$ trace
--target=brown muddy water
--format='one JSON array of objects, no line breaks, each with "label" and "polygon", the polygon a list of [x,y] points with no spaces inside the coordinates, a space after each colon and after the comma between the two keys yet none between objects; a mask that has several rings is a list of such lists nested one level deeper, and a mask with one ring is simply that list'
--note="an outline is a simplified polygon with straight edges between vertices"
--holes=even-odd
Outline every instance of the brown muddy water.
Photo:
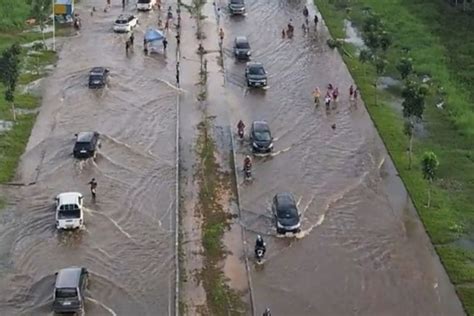
[{"label": "brown muddy water", "polygon": [[[463,315],[462,307],[434,251],[392,163],[362,103],[355,107],[349,106],[348,88],[353,82],[338,53],[325,45],[329,34],[321,22],[316,31],[311,21],[309,34],[304,35],[302,30],[304,1],[246,1],[247,13],[246,17],[230,17],[226,9],[226,1],[216,1],[225,10],[219,21],[225,32],[225,76],[227,88],[226,103],[221,106],[229,110],[234,131],[238,120],[243,118],[248,128],[253,120],[267,120],[275,138],[274,152],[270,157],[254,157],[254,180],[248,184],[239,179],[243,225],[247,228],[249,254],[253,253],[252,247],[257,233],[263,235],[267,242],[267,257],[263,266],[256,266],[251,258],[251,272],[257,315],[269,305],[274,315]],[[293,236],[277,237],[271,213],[271,201],[275,193],[291,191],[298,201],[302,216],[302,232]],[[269,75],[268,88],[263,91],[247,89],[244,76],[245,63],[235,61],[232,54],[233,39],[239,35],[248,36],[252,50],[252,61],[262,61]],[[340,89],[340,99],[336,107],[328,111],[322,108],[314,109],[311,92],[318,85],[324,97],[329,82]],[[244,155],[251,152],[248,140],[237,144],[237,164],[241,167]],[[291,18],[296,33],[293,39],[282,39],[281,32]],[[310,17],[314,16],[314,8],[310,8]]]},{"label": "brown muddy water", "polygon": [[[83,28],[78,35],[63,41],[57,69],[44,83],[43,105],[19,169],[17,182],[36,184],[8,190],[12,193],[12,201],[0,216],[0,315],[51,315],[51,302],[55,271],[72,265],[85,266],[91,271],[85,311],[87,315],[166,315],[173,312],[174,274],[175,151],[176,97],[177,91],[174,87],[175,63],[174,31],[170,31],[168,54],[145,57],[142,51],[143,35],[148,25],[156,25],[157,12],[139,13],[140,25],[135,32],[135,49],[129,56],[125,55],[125,35],[112,33],[113,20],[123,11],[117,0],[108,13],[102,12],[105,1],[82,1],[79,11],[83,20]],[[85,227],[83,231],[59,233],[55,230],[53,205],[55,194],[68,191],[79,191],[85,195]],[[96,160],[78,161],[71,157],[75,132],[96,130],[101,133],[102,145]],[[107,66],[111,73],[108,86],[104,90],[92,91],[87,88],[88,72],[92,66]],[[91,202],[87,183],[93,176],[98,180],[97,201]],[[91,18],[89,11],[94,4],[98,10]]]}]

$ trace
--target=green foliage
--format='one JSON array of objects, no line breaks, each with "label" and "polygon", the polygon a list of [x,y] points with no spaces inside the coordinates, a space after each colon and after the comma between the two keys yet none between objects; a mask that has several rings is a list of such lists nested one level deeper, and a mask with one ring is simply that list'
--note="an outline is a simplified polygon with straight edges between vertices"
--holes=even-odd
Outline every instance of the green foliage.
[{"label": "green foliage", "polygon": [[25,0],[0,0],[0,31],[9,31],[18,30],[22,28],[25,24],[25,20],[29,17],[30,12],[30,8]]},{"label": "green foliage", "polygon": [[367,49],[364,49],[360,51],[359,58],[360,62],[365,63],[366,63],[372,60],[373,59],[373,55],[371,51]]},{"label": "green foliage", "polygon": [[423,178],[431,182],[435,179],[436,172],[439,166],[439,162],[437,157],[433,152],[429,151],[428,151],[424,153],[421,163],[421,167],[423,175]]},{"label": "green foliage", "polygon": [[14,102],[14,94],[16,87],[17,82],[19,75],[19,70],[21,47],[16,43],[9,48],[2,52],[2,55],[0,59],[0,69],[3,69],[0,73],[0,81],[6,86],[5,95],[5,99],[9,102]]},{"label": "green foliage", "polygon": [[387,67],[388,63],[388,61],[384,58],[377,58],[375,62],[376,71],[378,75],[382,75],[385,71]]},{"label": "green foliage", "polygon": [[413,71],[413,62],[411,58],[403,57],[399,60],[399,61],[396,66],[396,68],[399,72],[402,79],[406,79]]},{"label": "green foliage", "polygon": [[402,103],[403,109],[403,113],[404,117],[410,117],[414,116],[420,119],[422,118],[425,106],[426,89],[420,84],[418,80],[414,79],[406,80],[405,86],[402,92],[402,97],[405,99]]},{"label": "green foliage", "polygon": [[409,137],[412,137],[414,129],[414,125],[412,121],[408,120],[407,119],[404,123],[404,134]]}]

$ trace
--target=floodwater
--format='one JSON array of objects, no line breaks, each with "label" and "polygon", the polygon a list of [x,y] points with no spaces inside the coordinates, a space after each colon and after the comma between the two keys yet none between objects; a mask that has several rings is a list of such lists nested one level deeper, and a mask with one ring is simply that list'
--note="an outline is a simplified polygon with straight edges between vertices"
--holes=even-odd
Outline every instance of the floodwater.
[{"label": "floodwater", "polygon": [[[78,9],[84,23],[79,35],[63,40],[58,67],[44,83],[43,105],[19,169],[17,182],[33,185],[12,188],[12,201],[0,216],[0,315],[50,315],[55,271],[73,265],[86,267],[91,272],[85,311],[87,315],[164,315],[173,312],[174,274],[175,150],[176,107],[175,68],[175,41],[170,40],[167,57],[161,54],[145,57],[142,51],[143,34],[148,25],[156,25],[157,13],[139,13],[140,25],[135,32],[135,51],[125,56],[125,35],[112,33],[113,20],[123,11],[118,2],[106,13],[102,12],[105,1],[93,0]],[[55,230],[53,204],[55,195],[67,191],[79,191],[85,195],[85,230],[59,233]],[[75,132],[94,130],[100,131],[102,144],[96,160],[78,161],[71,157]],[[104,90],[92,91],[87,88],[88,71],[94,66],[107,66],[111,73],[108,86]],[[98,180],[97,200],[94,204],[91,200],[87,184],[93,176]],[[98,10],[92,18],[88,13],[94,4]]]},{"label": "floodwater", "polygon": [[[253,120],[267,120],[275,138],[274,152],[270,157],[254,157],[254,180],[248,184],[239,179],[242,214],[242,224],[246,227],[250,254],[257,233],[263,235],[267,243],[267,257],[263,267],[254,265],[255,260],[250,257],[253,291],[258,315],[269,305],[275,315],[463,315],[462,307],[431,245],[392,163],[363,105],[350,106],[348,91],[353,82],[338,53],[326,46],[327,31],[321,22],[316,32],[311,22],[309,34],[304,35],[301,27],[304,1],[269,0],[265,1],[248,0],[246,17],[230,17],[226,12],[220,22],[225,31],[225,75],[227,90],[227,104],[234,130],[239,118],[244,120],[248,128]],[[275,193],[291,191],[298,201],[302,217],[302,231],[294,236],[277,237],[271,213],[271,201]],[[252,60],[262,62],[269,74],[268,88],[263,90],[246,89],[244,75],[245,63],[235,61],[232,55],[232,40],[239,35],[247,35],[252,49]],[[312,99],[312,92],[317,85],[324,95],[329,82],[340,89],[340,99],[336,107],[327,111],[322,107],[315,109]],[[245,154],[250,153],[250,144],[246,141],[237,145],[237,164],[241,165]],[[281,32],[291,18],[295,27],[294,39],[282,39]],[[218,5],[225,6],[225,1],[218,1]]]}]

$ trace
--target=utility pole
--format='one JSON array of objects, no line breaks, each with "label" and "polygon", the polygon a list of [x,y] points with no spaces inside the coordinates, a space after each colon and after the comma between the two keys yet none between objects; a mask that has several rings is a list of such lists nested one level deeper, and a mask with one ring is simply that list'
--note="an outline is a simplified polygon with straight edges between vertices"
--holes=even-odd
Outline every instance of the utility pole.
[{"label": "utility pole", "polygon": [[51,0],[52,2],[53,21],[53,51],[56,51],[55,36],[55,7],[54,9],[55,5],[55,0]]}]

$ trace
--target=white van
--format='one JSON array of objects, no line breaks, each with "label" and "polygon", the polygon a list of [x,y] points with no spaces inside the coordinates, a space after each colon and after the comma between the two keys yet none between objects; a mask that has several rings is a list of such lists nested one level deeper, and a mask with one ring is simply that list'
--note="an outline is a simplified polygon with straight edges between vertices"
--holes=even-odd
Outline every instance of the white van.
[{"label": "white van", "polygon": [[148,11],[153,9],[153,5],[154,7],[156,4],[156,0],[138,0],[137,5],[137,10],[144,11]]},{"label": "white van", "polygon": [[83,228],[84,223],[83,216],[83,197],[81,193],[75,192],[68,192],[59,194],[55,199],[56,203],[56,229],[72,229]]}]

